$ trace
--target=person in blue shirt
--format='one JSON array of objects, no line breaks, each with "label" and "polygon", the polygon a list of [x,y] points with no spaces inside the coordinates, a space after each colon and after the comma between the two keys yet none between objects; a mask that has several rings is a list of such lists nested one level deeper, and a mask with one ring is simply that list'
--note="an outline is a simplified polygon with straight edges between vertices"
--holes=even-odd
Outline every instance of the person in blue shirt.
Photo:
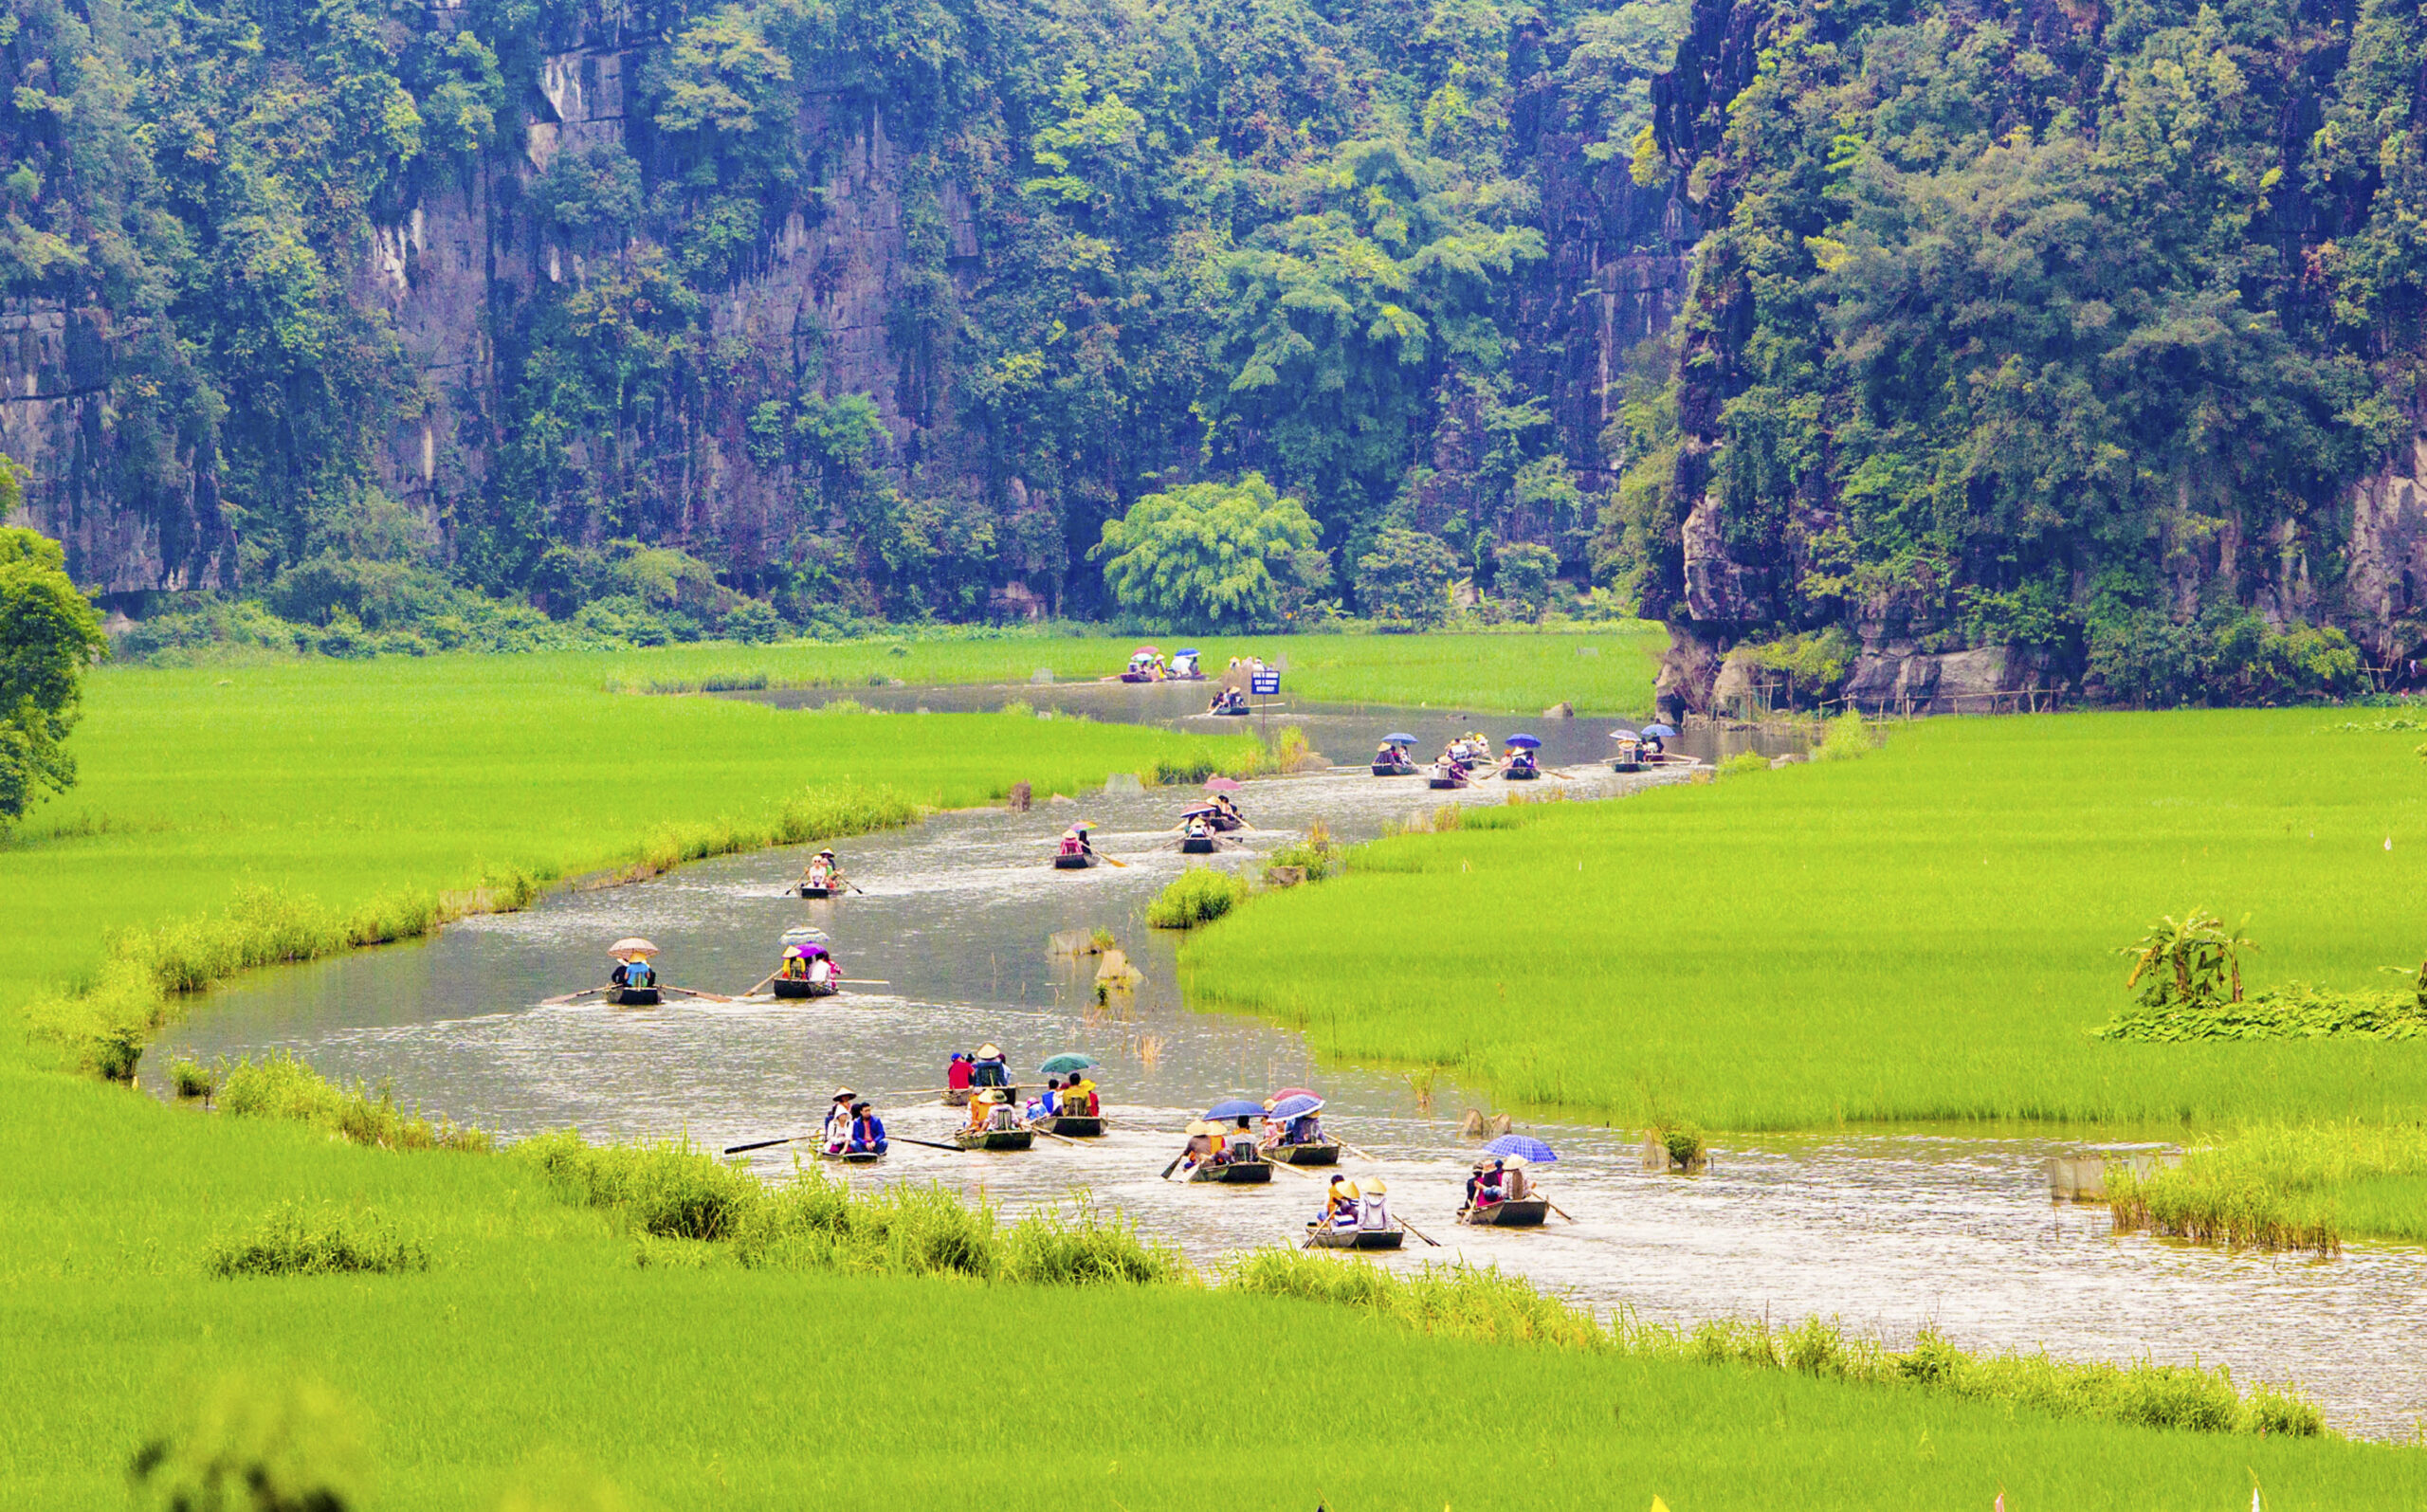
[{"label": "person in blue shirt", "polygon": [[849,1149],[854,1152],[885,1153],[888,1144],[885,1128],[867,1102],[858,1102],[851,1107],[852,1118],[849,1132]]}]

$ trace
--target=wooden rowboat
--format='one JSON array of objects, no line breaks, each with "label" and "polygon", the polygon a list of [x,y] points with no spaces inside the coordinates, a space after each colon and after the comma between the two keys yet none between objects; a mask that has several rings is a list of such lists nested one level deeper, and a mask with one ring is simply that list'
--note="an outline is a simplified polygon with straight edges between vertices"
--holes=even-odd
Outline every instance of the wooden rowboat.
[{"label": "wooden rowboat", "polygon": [[1098,858],[1091,853],[1068,854],[1056,853],[1051,860],[1055,869],[1086,869],[1098,865]]},{"label": "wooden rowboat", "polygon": [[1538,768],[1511,766],[1501,774],[1504,780],[1518,780],[1524,781],[1537,780],[1540,775]]},{"label": "wooden rowboat", "polygon": [[803,883],[795,884],[794,892],[803,899],[819,900],[830,898],[833,893],[832,887]]},{"label": "wooden rowboat", "polygon": [[830,1152],[820,1146],[816,1153],[820,1158],[846,1164],[859,1164],[869,1163],[883,1158],[886,1152],[884,1148],[873,1150],[849,1150],[842,1152]]},{"label": "wooden rowboat", "polygon": [[1269,1184],[1272,1178],[1271,1163],[1259,1159],[1252,1161],[1235,1161],[1201,1164],[1189,1175],[1190,1182],[1215,1182],[1236,1184]]},{"label": "wooden rowboat", "polygon": [[1405,1233],[1398,1229],[1383,1230],[1344,1230],[1318,1227],[1310,1230],[1307,1241],[1309,1247],[1351,1250],[1396,1250],[1402,1248]]},{"label": "wooden rowboat", "polygon": [[1378,777],[1392,776],[1409,776],[1417,774],[1417,768],[1410,763],[1375,762],[1371,767],[1372,774]]},{"label": "wooden rowboat", "polygon": [[1042,1132],[1066,1138],[1101,1138],[1105,1131],[1105,1120],[1099,1115],[1053,1115],[1036,1120],[1032,1126]]},{"label": "wooden rowboat", "polygon": [[954,1143],[962,1150],[995,1151],[1024,1151],[1031,1148],[1035,1138],[1033,1131],[1028,1128],[962,1130],[953,1135]]},{"label": "wooden rowboat", "polygon": [[1205,836],[1183,836],[1179,848],[1181,854],[1201,855],[1214,853],[1216,847],[1214,838],[1209,834]]},{"label": "wooden rowboat", "polygon": [[774,996],[779,999],[807,999],[837,995],[840,987],[830,981],[821,983],[805,978],[792,978],[776,976],[770,984]]},{"label": "wooden rowboat", "polygon": [[662,995],[657,987],[635,988],[618,987],[607,990],[606,1001],[611,1005],[634,1007],[662,1005]]},{"label": "wooden rowboat", "polygon": [[1428,779],[1429,788],[1434,790],[1458,790],[1469,786],[1469,779],[1463,771],[1443,772],[1437,768]]},{"label": "wooden rowboat", "polygon": [[1313,1143],[1288,1144],[1268,1144],[1259,1147],[1259,1153],[1266,1160],[1298,1166],[1326,1166],[1339,1164],[1341,1148],[1337,1142],[1324,1141]]},{"label": "wooden rowboat", "polygon": [[1541,1227],[1545,1221],[1549,1207],[1547,1198],[1536,1196],[1510,1199],[1481,1209],[1468,1208],[1461,1211],[1457,1222],[1469,1226]]},{"label": "wooden rowboat", "polygon": [[1612,768],[1615,773],[1629,774],[1637,773],[1643,770],[1643,763],[1639,760],[1621,757],[1613,761]]}]

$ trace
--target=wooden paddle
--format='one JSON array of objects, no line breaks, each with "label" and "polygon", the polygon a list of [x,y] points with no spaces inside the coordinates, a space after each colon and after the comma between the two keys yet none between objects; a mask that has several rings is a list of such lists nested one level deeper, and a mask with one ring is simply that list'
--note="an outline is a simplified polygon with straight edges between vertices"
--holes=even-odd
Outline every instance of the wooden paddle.
[{"label": "wooden paddle", "polygon": [[837,977],[831,979],[837,982],[855,985],[891,985],[889,979],[857,978],[843,978]]},{"label": "wooden paddle", "polygon": [[1034,1134],[1078,1147],[1077,1141],[1043,1129],[1033,1122],[1024,1120],[1023,1125]]},{"label": "wooden paddle", "polygon": [[891,1134],[889,1140],[906,1143],[956,1153],[968,1153],[958,1146],[954,1144],[944,1144]]},{"label": "wooden paddle", "polygon": [[1342,1150],[1362,1159],[1378,1163],[1376,1157],[1357,1147],[1342,1140],[1337,1140]]},{"label": "wooden paddle", "polygon": [[664,986],[659,989],[663,992],[675,993],[703,1000],[721,1003],[731,1003],[735,999],[717,993],[673,986]]},{"label": "wooden paddle", "polygon": [[1097,850],[1094,854],[1106,863],[1117,867],[1126,869],[1129,864]]},{"label": "wooden paddle", "polygon": [[1310,1171],[1303,1170],[1293,1164],[1266,1158],[1263,1163],[1281,1169],[1308,1179],[1324,1180]]},{"label": "wooden paddle", "polygon": [[722,1155],[731,1155],[781,1145],[802,1139],[817,1138],[813,1135],[798,1135],[750,1142],[723,1148]]},{"label": "wooden paddle", "polygon": [[1166,1166],[1160,1175],[1160,1178],[1168,1180],[1172,1174],[1186,1157],[1186,1152],[1184,1151]]},{"label": "wooden paddle", "polygon": [[1547,1207],[1553,1211],[1557,1212],[1563,1218],[1571,1222],[1575,1222],[1572,1216],[1553,1203],[1549,1203],[1548,1199],[1544,1199]]},{"label": "wooden paddle", "polygon": [[613,990],[608,987],[598,987],[571,993],[563,994],[543,999],[542,1006],[558,1006],[568,1004],[586,997],[599,994]]},{"label": "wooden paddle", "polygon": [[777,972],[772,973],[739,996],[745,997],[754,995],[770,985],[780,973],[780,968]]},{"label": "wooden paddle", "polygon": [[1437,1241],[1432,1239],[1407,1222],[1404,1218],[1400,1217],[1396,1219],[1400,1227],[1414,1234],[1426,1244],[1435,1248],[1444,1247]]}]

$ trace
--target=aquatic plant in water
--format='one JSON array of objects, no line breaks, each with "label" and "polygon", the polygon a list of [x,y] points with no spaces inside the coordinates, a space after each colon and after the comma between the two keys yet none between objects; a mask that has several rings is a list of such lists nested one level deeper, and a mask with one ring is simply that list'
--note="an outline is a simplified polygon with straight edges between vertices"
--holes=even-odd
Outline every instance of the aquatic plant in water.
[{"label": "aquatic plant in water", "polygon": [[1246,880],[1234,874],[1205,866],[1193,866],[1175,879],[1149,903],[1145,915],[1148,924],[1158,928],[1186,929],[1222,918],[1248,899],[1250,888]]}]

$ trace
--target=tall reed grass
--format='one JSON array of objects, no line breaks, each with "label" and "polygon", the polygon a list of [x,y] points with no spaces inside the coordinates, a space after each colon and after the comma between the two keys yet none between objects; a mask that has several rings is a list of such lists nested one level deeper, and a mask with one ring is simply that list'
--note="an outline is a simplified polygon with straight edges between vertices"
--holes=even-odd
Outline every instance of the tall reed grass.
[{"label": "tall reed grass", "polygon": [[431,1255],[426,1245],[401,1233],[376,1210],[350,1211],[284,1202],[258,1222],[214,1245],[206,1260],[207,1272],[219,1278],[411,1272],[430,1269]]},{"label": "tall reed grass", "polygon": [[477,1153],[491,1149],[491,1138],[485,1131],[400,1109],[392,1086],[355,1083],[341,1086],[327,1080],[304,1062],[286,1051],[218,1065],[211,1074],[219,1112],[226,1117],[279,1119],[308,1124],[356,1144],[392,1150],[449,1150]]},{"label": "tall reed grass", "polygon": [[1185,930],[1220,919],[1247,901],[1250,887],[1244,877],[1210,866],[1192,865],[1167,884],[1147,906],[1144,919],[1151,927]]}]

